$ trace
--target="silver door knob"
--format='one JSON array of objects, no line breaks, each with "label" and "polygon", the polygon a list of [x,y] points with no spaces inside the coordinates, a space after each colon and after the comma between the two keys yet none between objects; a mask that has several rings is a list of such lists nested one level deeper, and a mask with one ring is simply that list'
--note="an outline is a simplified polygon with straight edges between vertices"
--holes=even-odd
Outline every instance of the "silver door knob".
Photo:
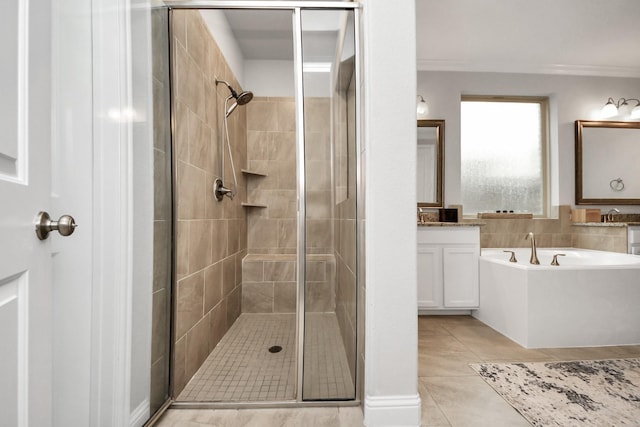
[{"label": "silver door knob", "polygon": [[36,218],[36,235],[41,240],[47,239],[50,232],[53,231],[58,231],[61,236],[68,236],[72,234],[77,226],[73,217],[69,215],[64,215],[59,218],[58,221],[52,221],[48,213],[41,211]]}]

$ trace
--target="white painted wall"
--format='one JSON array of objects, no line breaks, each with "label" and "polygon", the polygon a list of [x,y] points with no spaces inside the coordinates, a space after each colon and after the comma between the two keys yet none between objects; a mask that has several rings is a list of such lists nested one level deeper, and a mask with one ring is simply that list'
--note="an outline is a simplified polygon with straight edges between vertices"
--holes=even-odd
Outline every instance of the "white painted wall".
[{"label": "white painted wall", "polygon": [[283,60],[245,60],[245,83],[243,88],[247,90],[251,90],[255,96],[264,97],[293,97],[295,88],[294,83],[294,65],[293,61]]},{"label": "white painted wall", "polygon": [[[599,120],[598,116],[608,97],[638,97],[640,93],[640,78],[622,78],[556,75],[434,71],[419,71],[418,76],[418,88],[417,93],[423,95],[429,106],[429,118],[446,120],[445,151],[445,186],[444,199],[446,205],[461,203],[460,170],[460,95],[501,95],[546,96],[550,97],[550,153],[551,205],[573,205],[575,201],[574,187],[575,183],[574,150],[574,120]],[[633,211],[634,207],[623,207],[623,211]]]},{"label": "white painted wall", "polygon": [[365,105],[364,143],[366,171],[365,197],[366,237],[366,313],[364,413],[366,426],[420,426],[420,400],[417,388],[417,291],[415,206],[416,194],[416,122],[415,99],[416,90],[415,29],[415,5],[413,1],[369,0],[364,2],[364,49]]},{"label": "white painted wall", "polygon": [[532,0],[416,0],[416,10],[418,44],[417,48],[418,70],[476,71],[525,72],[562,72],[566,74],[603,75],[622,77],[640,77],[640,51],[637,47],[637,42],[640,37],[640,28],[637,24],[640,13],[640,3],[636,0]]},{"label": "white painted wall", "polygon": [[[293,61],[280,60],[246,60],[244,63],[245,82],[243,85],[243,89],[252,91],[256,97],[293,97],[295,88],[294,83],[294,65]],[[328,97],[331,93],[331,73],[315,72],[313,73],[304,73],[304,88],[306,97]]]},{"label": "white painted wall", "polygon": [[212,9],[200,10],[200,12],[211,34],[216,41],[228,64],[236,78],[240,83],[245,90],[244,65],[244,58],[241,50],[233,34],[223,11]]},{"label": "white painted wall", "polygon": [[132,6],[130,14],[131,24],[132,71],[131,98],[132,108],[135,114],[131,124],[132,140],[132,192],[133,212],[132,249],[133,259],[131,299],[131,331],[129,417],[129,426],[141,426],[150,418],[151,344],[152,321],[153,265],[154,213],[153,112],[151,30],[150,11],[146,0],[131,0]]}]

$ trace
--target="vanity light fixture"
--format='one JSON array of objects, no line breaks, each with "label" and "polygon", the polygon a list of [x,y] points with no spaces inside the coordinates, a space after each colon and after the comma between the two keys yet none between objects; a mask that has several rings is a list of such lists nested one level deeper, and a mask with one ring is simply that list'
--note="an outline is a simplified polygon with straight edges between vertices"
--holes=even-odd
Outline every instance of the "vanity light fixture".
[{"label": "vanity light fixture", "polygon": [[417,117],[418,119],[422,119],[426,118],[429,112],[428,106],[426,102],[422,96],[421,95],[417,95],[417,103],[416,107]]},{"label": "vanity light fixture", "polygon": [[628,102],[633,101],[637,103],[635,107],[631,110],[630,119],[640,119],[640,100],[636,98],[621,98],[615,101],[610,97],[605,105],[602,110],[601,114],[602,118],[610,118],[619,115],[619,108],[623,106],[629,106]]}]

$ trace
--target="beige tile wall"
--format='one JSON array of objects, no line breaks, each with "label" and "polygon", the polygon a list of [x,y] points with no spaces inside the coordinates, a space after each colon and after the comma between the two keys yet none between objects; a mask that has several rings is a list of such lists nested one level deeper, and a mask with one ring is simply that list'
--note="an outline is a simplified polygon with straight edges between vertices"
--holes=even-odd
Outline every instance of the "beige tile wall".
[{"label": "beige tile wall", "polygon": [[[243,263],[244,272],[249,275],[243,282],[242,312],[294,312],[296,307],[290,304],[295,287],[295,258],[297,243],[297,201],[295,111],[294,99],[287,97],[256,97],[247,107],[247,155],[249,169],[268,176],[247,176],[247,200],[267,208],[250,208],[248,212],[247,250],[250,255]],[[306,123],[306,151],[307,246],[308,292],[307,307],[309,311],[333,312],[335,308],[335,262],[333,258],[331,173],[329,125],[330,121],[328,100],[321,98],[305,99]],[[269,268],[276,268],[275,273],[284,277],[271,277]],[[264,277],[257,274],[260,270],[264,270]],[[320,265],[322,280],[318,279]]]},{"label": "beige tile wall", "polygon": [[356,216],[356,159],[357,153],[355,143],[355,94],[352,88],[341,93],[336,93],[333,99],[334,129],[333,141],[334,145],[333,156],[335,165],[334,174],[336,201],[334,228],[334,249],[337,269],[336,288],[336,313],[349,367],[352,375],[356,374],[356,361],[358,352],[356,347],[357,315],[356,306],[357,302],[356,257],[356,231],[357,227]]},{"label": "beige tile wall", "polygon": [[[250,170],[265,173],[267,177],[250,177],[247,181],[247,201],[268,205],[267,209],[251,208],[248,215],[248,253],[279,254],[295,254],[297,242],[296,216],[297,212],[296,200],[297,196],[296,162],[295,105],[293,98],[282,98],[256,97],[247,107],[247,156]],[[329,100],[325,98],[305,98],[306,177],[307,253],[318,254],[332,253],[333,244],[332,229],[332,201],[331,184],[330,109]]]},{"label": "beige tile wall", "polygon": [[[242,313],[295,313],[297,304],[296,273],[296,254],[248,254],[243,261],[243,272]],[[306,312],[335,312],[335,297],[334,280],[336,273],[335,258],[330,255],[316,255],[307,256],[306,277],[307,304],[305,308]]]},{"label": "beige tile wall", "polygon": [[247,241],[248,253],[279,254],[295,254],[297,242],[296,218],[297,214],[296,200],[297,196],[295,115],[293,98],[268,98],[256,97],[246,106],[247,116],[247,156],[249,169],[268,175],[265,177],[247,177],[247,201],[267,205],[267,208],[251,208],[248,212],[248,232]]},{"label": "beige tile wall", "polygon": [[[175,10],[173,14],[173,68],[175,95],[175,147],[177,174],[177,254],[176,265],[177,273],[174,378],[176,396],[181,391],[240,313],[242,272],[242,259],[246,253],[246,214],[240,204],[246,197],[246,185],[240,169],[246,167],[246,109],[239,106],[229,118],[229,132],[239,185],[235,199],[215,200],[212,190],[213,183],[220,173],[220,134],[225,98],[230,94],[225,85],[215,85],[215,77],[229,82],[238,91],[242,90],[197,11]],[[227,187],[233,186],[233,177],[227,157],[224,181]]]},{"label": "beige tile wall", "polygon": [[627,253],[627,227],[605,227],[573,226],[572,242],[572,246],[577,248],[592,249],[623,253]]},{"label": "beige tile wall", "polygon": [[[531,219],[527,220],[515,219],[483,219],[479,222],[486,224],[480,228],[481,248],[492,248],[527,247],[531,244],[525,237],[532,230],[535,234],[538,247],[570,247],[627,253],[627,229],[623,227],[600,227],[577,225],[571,221],[571,206],[563,205],[558,208],[559,214],[559,219]],[[460,222],[476,222],[479,220],[463,220]]]},{"label": "beige tile wall", "polygon": [[[296,141],[295,103],[293,98],[278,98],[256,97],[247,107],[247,161],[250,170],[268,175],[264,177],[247,176],[247,201],[268,206],[265,208],[250,208],[248,215],[247,251],[250,255],[243,262],[244,273],[242,311],[248,313],[295,312],[295,298],[297,231],[297,208]],[[307,120],[306,146],[307,178],[307,251],[318,259],[307,259],[308,295],[308,310],[313,311],[324,311],[333,312],[335,308],[335,263],[331,249],[333,242],[330,229],[332,211],[331,186],[330,143],[327,128],[329,109],[328,101],[322,99],[312,99],[305,102],[314,118]]]},{"label": "beige tile wall", "polygon": [[[305,97],[304,103],[305,123],[305,161],[306,171],[305,175],[306,219],[306,278],[305,311],[310,312],[336,312],[337,287],[338,273],[334,249],[336,244],[334,237],[334,199],[332,187],[331,126],[331,98],[317,98]],[[324,280],[315,280],[322,279],[322,270],[324,270]]]},{"label": "beige tile wall", "polygon": [[[570,247],[572,243],[572,224],[570,216],[570,206],[560,206],[558,210],[558,219],[484,219],[480,221],[486,225],[480,227],[481,248],[497,248],[526,247],[530,245],[530,241],[525,238],[530,231],[535,233],[537,245],[541,247]],[[460,222],[478,222],[478,220],[463,220]]]},{"label": "beige tile wall", "polygon": [[331,102],[329,98],[311,98],[307,97],[304,102],[305,120],[306,206],[306,236],[307,254],[333,254],[335,243],[333,233],[334,206],[332,190],[331,141]]}]

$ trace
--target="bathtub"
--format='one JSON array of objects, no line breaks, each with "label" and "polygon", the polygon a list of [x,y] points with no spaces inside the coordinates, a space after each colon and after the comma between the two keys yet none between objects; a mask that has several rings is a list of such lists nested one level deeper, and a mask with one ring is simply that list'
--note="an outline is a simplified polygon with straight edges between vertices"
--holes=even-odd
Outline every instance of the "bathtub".
[{"label": "bathtub", "polygon": [[[512,249],[482,249],[479,264],[480,288],[480,308],[472,313],[474,317],[526,348],[547,348],[625,345],[640,344],[640,256],[609,252],[570,248],[538,249],[537,253],[540,265],[529,264],[530,248]],[[559,266],[551,266],[552,255],[557,253],[567,254],[558,258]],[[514,250],[518,263],[509,262],[510,255],[503,250]]]}]

